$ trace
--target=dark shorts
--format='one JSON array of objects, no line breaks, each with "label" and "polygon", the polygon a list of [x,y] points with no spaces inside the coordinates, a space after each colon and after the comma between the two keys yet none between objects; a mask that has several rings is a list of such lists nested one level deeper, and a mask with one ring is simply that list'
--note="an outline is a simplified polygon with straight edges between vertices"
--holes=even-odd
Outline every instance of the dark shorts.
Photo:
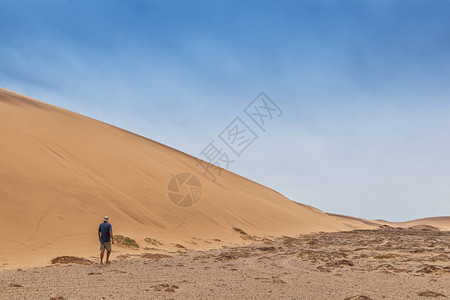
[{"label": "dark shorts", "polygon": [[111,250],[111,242],[100,242],[100,251],[104,251],[106,248],[106,251],[110,252]]}]

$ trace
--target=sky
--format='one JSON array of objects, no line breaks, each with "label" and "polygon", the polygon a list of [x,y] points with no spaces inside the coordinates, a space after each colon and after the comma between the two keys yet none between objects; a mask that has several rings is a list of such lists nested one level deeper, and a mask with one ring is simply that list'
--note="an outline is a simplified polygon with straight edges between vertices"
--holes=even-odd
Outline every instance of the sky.
[{"label": "sky", "polygon": [[[324,211],[373,219],[400,221],[424,217],[450,215],[450,17],[450,1],[407,1],[287,1],[116,1],[22,1],[2,0],[0,4],[0,86],[126,129],[198,157],[212,140],[234,160],[229,170],[272,188],[295,201],[312,205]],[[253,129],[258,138],[237,158],[217,136],[237,117]],[[243,111],[262,91],[283,111],[272,118],[263,132]]]}]

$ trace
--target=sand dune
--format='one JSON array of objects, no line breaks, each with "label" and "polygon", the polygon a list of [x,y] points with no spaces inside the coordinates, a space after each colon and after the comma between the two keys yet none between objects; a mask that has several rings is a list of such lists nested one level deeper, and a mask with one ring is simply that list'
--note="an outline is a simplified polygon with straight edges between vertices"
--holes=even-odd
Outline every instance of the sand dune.
[{"label": "sand dune", "polygon": [[[214,241],[227,244],[242,243],[241,235],[233,227],[239,228],[251,236],[275,236],[324,231],[328,232],[361,228],[373,228],[377,223],[338,218],[306,205],[298,205],[275,191],[225,170],[214,184],[208,179],[193,157],[156,142],[104,123],[4,89],[0,89],[0,229],[2,241],[0,245],[0,265],[9,266],[46,264],[53,257],[61,255],[90,255],[98,253],[96,230],[102,216],[107,214],[111,219],[115,233],[131,237],[145,247],[144,239],[150,237],[159,240],[165,248],[178,243],[188,248],[205,248],[214,246]],[[202,186],[202,196],[194,206],[180,208],[169,200],[167,190],[169,182],[179,173],[195,174]]]},{"label": "sand dune", "polygon": [[[111,218],[115,233],[132,237],[140,242],[147,237],[155,238],[165,245],[176,243],[194,247],[202,247],[202,243],[192,244],[193,238],[201,240],[218,239],[225,243],[238,242],[242,240],[233,227],[239,228],[251,235],[263,236],[351,229],[321,211],[297,204],[268,188],[224,170],[220,178],[214,183],[205,177],[195,158],[156,142],[101,122],[0,88],[0,228],[1,232],[0,263],[16,264],[46,262],[56,255],[70,254],[77,255],[97,253],[96,230],[101,217],[106,214]],[[169,200],[167,190],[169,181],[178,173],[191,173],[199,177],[203,190],[201,199],[192,207],[178,207]]]},{"label": "sand dune", "polygon": [[344,224],[355,229],[360,228],[365,225],[371,226],[374,228],[384,225],[395,227],[407,228],[415,226],[421,226],[423,225],[435,227],[440,230],[445,231],[450,231],[450,217],[434,217],[412,220],[404,222],[391,222],[383,220],[371,220],[350,216],[328,213],[328,215],[336,219],[336,221]]},{"label": "sand dune", "polygon": [[446,231],[450,230],[450,216],[445,216],[447,217],[441,216],[443,217],[433,217],[418,219],[400,223],[392,223],[395,224],[400,224],[404,226],[413,226],[426,225],[433,226],[440,229],[441,230],[446,230]]},{"label": "sand dune", "polygon": [[342,215],[338,214],[328,213],[328,215],[334,218],[335,218],[336,222],[339,222],[344,224],[354,229],[358,229],[362,227],[367,226],[375,228],[380,226],[383,225],[390,225],[390,222],[378,220],[371,220],[350,216]]}]

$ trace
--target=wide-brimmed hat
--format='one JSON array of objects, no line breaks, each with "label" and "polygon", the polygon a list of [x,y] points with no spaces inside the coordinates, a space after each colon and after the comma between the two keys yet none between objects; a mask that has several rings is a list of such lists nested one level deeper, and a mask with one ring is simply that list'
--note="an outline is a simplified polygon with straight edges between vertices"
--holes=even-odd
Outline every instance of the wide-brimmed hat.
[{"label": "wide-brimmed hat", "polygon": [[109,217],[107,216],[106,215],[103,219],[103,221],[108,222],[109,222]]}]

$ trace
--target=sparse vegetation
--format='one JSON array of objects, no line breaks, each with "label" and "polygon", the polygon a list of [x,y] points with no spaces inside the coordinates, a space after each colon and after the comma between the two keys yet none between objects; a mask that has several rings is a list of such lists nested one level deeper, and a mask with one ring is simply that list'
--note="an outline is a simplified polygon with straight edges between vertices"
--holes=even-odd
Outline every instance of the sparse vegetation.
[{"label": "sparse vegetation", "polygon": [[244,231],[242,229],[235,227],[233,227],[233,231],[234,230],[242,235],[247,236],[248,234]]},{"label": "sparse vegetation", "polygon": [[180,244],[174,244],[174,246],[180,249],[187,250],[187,248]]},{"label": "sparse vegetation", "polygon": [[304,250],[303,250],[298,252],[297,256],[302,259],[305,260],[314,262],[321,261],[331,261],[333,260],[333,256],[329,253],[325,251]]},{"label": "sparse vegetation", "polygon": [[426,291],[418,293],[418,296],[425,297],[445,297],[446,299],[446,296],[440,293],[435,292],[431,291]]},{"label": "sparse vegetation", "polygon": [[114,238],[118,245],[133,248],[139,248],[139,246],[136,242],[136,241],[128,237],[125,237],[121,235],[115,235]]},{"label": "sparse vegetation", "polygon": [[[110,277],[124,286],[137,287],[139,291],[131,296],[141,297],[143,289],[148,292],[144,296],[154,297],[158,291],[160,296],[172,294],[176,296],[177,290],[174,284],[179,284],[183,294],[199,282],[206,285],[209,280],[233,280],[242,274],[247,278],[254,279],[271,289],[266,292],[269,298],[279,299],[285,295],[292,298],[297,296],[295,289],[287,289],[288,294],[282,294],[282,285],[295,284],[298,278],[310,274],[311,279],[328,280],[342,284],[341,288],[326,295],[327,299],[366,300],[384,298],[448,299],[447,290],[450,271],[449,261],[450,232],[428,231],[391,228],[366,231],[360,231],[317,233],[278,237],[269,239],[261,235],[259,242],[247,241],[253,235],[242,230],[234,230],[232,225],[227,230],[234,238],[233,243],[220,245],[199,251],[189,249],[192,241],[201,245],[213,240],[212,236],[209,240],[188,236],[183,239],[170,241],[163,243],[171,249],[156,247],[151,249],[155,251],[138,251],[134,248],[122,248],[125,253],[113,257],[111,266],[80,266],[75,263],[88,263],[83,258],[73,257],[60,257],[52,262],[72,264],[72,266],[62,265],[51,265],[44,269],[17,270],[16,276],[3,280],[6,288],[10,282],[23,285],[16,290],[24,293],[33,292],[36,285],[27,279],[31,275],[33,279],[41,277],[44,284],[48,282],[47,275],[57,271],[56,276],[48,276],[57,282],[69,269],[69,274],[63,280],[70,281],[74,272],[90,278],[93,283],[101,281],[103,277],[109,274],[126,275]],[[386,283],[386,273],[394,286],[404,282],[406,286],[414,289],[385,290],[381,295],[374,290],[365,295],[358,293],[351,279],[363,274],[381,286]],[[149,274],[162,275],[153,288],[145,281],[136,281],[136,274],[147,276]],[[323,295],[320,285],[306,286],[308,293],[317,292],[318,298]],[[142,237],[139,250],[150,249],[154,240],[149,238],[147,243]],[[96,265],[99,261],[97,255],[88,257]],[[238,288],[240,282],[236,282],[231,288]],[[367,241],[366,246],[360,247],[361,241]],[[255,297],[252,291],[247,297]],[[163,277],[171,274],[175,277]],[[11,285],[11,290],[17,287]]]},{"label": "sparse vegetation", "polygon": [[176,292],[177,288],[178,289],[180,288],[176,285],[162,284],[158,284],[160,285],[150,286],[152,287],[154,291],[158,291],[172,292],[170,293]]},{"label": "sparse vegetation", "polygon": [[377,255],[372,258],[376,259],[392,259],[396,257],[395,255],[391,254],[386,254],[382,255]]},{"label": "sparse vegetation", "polygon": [[158,260],[164,258],[168,258],[172,257],[170,255],[154,253],[144,253],[146,254],[142,254],[141,257],[144,258],[149,259],[153,259]]},{"label": "sparse vegetation", "polygon": [[155,246],[158,246],[163,245],[161,242],[153,238],[147,237],[149,238],[145,238],[144,240],[149,243]]},{"label": "sparse vegetation", "polygon": [[225,252],[221,253],[217,256],[215,260],[218,261],[222,261],[235,260],[241,258],[246,258],[251,256],[251,253],[249,253],[245,251],[233,251],[229,252]]},{"label": "sparse vegetation", "polygon": [[54,264],[69,264],[73,263],[78,264],[89,265],[93,263],[93,262],[87,259],[79,257],[69,256],[60,256],[51,260],[51,263]]},{"label": "sparse vegetation", "polygon": [[245,240],[258,241],[262,241],[263,239],[263,238],[256,236],[250,235],[243,230],[239,228],[235,227],[233,227],[233,230],[240,234],[243,239]]},{"label": "sparse vegetation", "polygon": [[373,300],[369,297],[364,295],[358,295],[356,296],[345,298],[345,300]]}]

